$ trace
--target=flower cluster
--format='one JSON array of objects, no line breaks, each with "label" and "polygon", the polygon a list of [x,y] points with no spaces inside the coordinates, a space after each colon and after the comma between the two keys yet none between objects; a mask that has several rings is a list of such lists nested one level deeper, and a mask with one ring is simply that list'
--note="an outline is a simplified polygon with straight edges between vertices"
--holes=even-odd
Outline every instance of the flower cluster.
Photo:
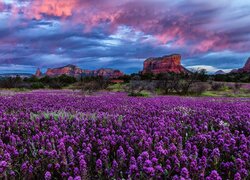
[{"label": "flower cluster", "polygon": [[26,93],[0,97],[0,178],[15,179],[77,179],[127,179],[204,179],[208,180],[221,179],[250,179],[250,99],[220,98],[204,98],[164,97],[143,98],[129,97],[122,93],[106,94],[85,97],[69,92],[60,92],[38,91],[31,93]]}]

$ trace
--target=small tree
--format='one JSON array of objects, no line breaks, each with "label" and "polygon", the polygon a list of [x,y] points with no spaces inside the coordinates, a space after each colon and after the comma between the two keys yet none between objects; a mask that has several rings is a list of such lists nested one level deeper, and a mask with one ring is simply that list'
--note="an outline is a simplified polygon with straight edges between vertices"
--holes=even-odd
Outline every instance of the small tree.
[{"label": "small tree", "polygon": [[198,95],[200,95],[204,92],[209,89],[209,84],[205,82],[196,82],[198,83],[194,83],[190,89],[190,93]]},{"label": "small tree", "polygon": [[102,77],[86,77],[82,79],[82,82],[80,82],[80,88],[82,92],[92,93],[100,90],[105,89],[108,87],[108,83],[107,79],[106,79]]},{"label": "small tree", "polygon": [[217,91],[223,89],[224,86],[225,88],[225,84],[224,83],[216,82],[212,82],[211,87],[211,88],[213,91]]}]

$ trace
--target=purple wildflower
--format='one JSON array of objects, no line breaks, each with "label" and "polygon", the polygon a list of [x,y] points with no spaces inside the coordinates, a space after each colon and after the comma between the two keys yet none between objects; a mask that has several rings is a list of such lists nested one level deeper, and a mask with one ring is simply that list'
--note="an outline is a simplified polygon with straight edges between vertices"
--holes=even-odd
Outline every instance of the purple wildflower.
[{"label": "purple wildflower", "polygon": [[187,167],[186,169],[185,167],[181,169],[181,177],[185,178],[189,178],[189,170],[188,172]]},{"label": "purple wildflower", "polygon": [[96,162],[96,171],[98,172],[102,172],[102,162],[99,158]]},{"label": "purple wildflower", "polygon": [[50,172],[48,170],[45,174],[44,178],[46,179],[44,180],[51,180],[52,177]]}]

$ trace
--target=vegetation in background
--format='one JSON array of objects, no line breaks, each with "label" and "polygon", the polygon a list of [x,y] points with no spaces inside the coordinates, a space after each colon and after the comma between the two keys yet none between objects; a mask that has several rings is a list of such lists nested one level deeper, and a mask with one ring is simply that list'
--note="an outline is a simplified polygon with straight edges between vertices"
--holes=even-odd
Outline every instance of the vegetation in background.
[{"label": "vegetation in background", "polygon": [[75,90],[79,90],[84,93],[91,93],[104,90],[118,92],[127,92],[131,96],[149,96],[154,94],[167,95],[183,95],[206,96],[209,94],[213,94],[215,96],[249,96],[250,90],[243,87],[243,82],[249,82],[250,74],[245,73],[235,73],[220,75],[208,75],[205,70],[201,69],[188,74],[180,74],[170,73],[154,75],[152,74],[137,74],[125,75],[114,80],[100,77],[83,77],[77,78],[65,75],[54,77],[45,76],[40,78],[33,76],[29,78],[22,78],[18,76],[0,79],[0,88],[25,89],[41,89],[45,88],[58,89],[67,88]]},{"label": "vegetation in background", "polygon": [[250,73],[230,73],[228,74],[224,74],[210,75],[211,80],[225,82],[237,82],[246,83],[250,83]]}]

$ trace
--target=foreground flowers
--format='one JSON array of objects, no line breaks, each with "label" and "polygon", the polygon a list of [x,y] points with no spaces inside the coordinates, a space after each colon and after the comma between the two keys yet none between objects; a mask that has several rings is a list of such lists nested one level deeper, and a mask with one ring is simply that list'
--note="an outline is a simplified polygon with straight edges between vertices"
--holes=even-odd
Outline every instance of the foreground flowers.
[{"label": "foreground flowers", "polygon": [[84,179],[93,178],[108,179],[112,178],[139,179],[147,179],[151,178],[166,179],[250,179],[250,99],[210,98],[157,97],[153,98],[138,98],[128,97],[123,94],[106,94],[89,97],[84,97],[68,92],[42,92],[19,94],[12,96],[0,97],[0,177],[11,179],[23,178],[28,179]]}]

